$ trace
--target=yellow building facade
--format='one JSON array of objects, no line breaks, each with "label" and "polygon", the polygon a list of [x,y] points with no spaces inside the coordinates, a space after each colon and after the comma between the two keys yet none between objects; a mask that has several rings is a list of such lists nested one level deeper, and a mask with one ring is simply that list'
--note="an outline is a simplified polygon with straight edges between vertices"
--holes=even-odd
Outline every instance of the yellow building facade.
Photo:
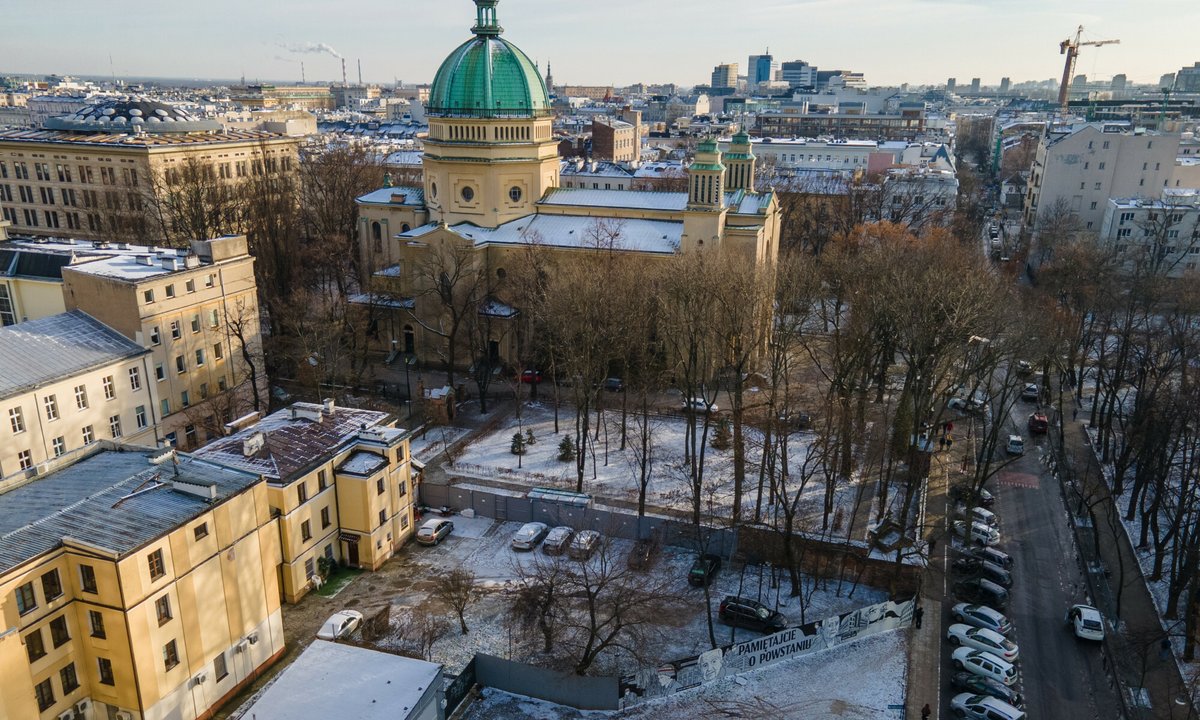
[{"label": "yellow building facade", "polygon": [[409,451],[409,432],[395,427],[395,419],[387,413],[338,407],[329,399],[323,404],[297,403],[201,448],[195,455],[215,464],[261,474],[266,478],[271,512],[278,518],[281,549],[280,586],[285,601],[294,603],[319,585],[323,559],[355,568],[378,570],[414,533],[415,486]]},{"label": "yellow building facade", "polygon": [[106,445],[87,457],[0,496],[0,594],[5,631],[0,637],[0,663],[5,679],[0,689],[0,719],[113,718],[120,720],[202,720],[282,654],[284,645],[276,568],[279,561],[276,521],[271,517],[266,485],[260,477],[163,452]]}]

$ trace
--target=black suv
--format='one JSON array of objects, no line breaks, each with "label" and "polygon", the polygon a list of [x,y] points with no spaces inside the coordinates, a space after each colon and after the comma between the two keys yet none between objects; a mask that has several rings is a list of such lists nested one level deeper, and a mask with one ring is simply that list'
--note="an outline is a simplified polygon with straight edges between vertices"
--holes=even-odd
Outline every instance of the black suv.
[{"label": "black suv", "polygon": [[787,627],[787,618],[782,614],[769,608],[761,603],[751,599],[734,596],[727,596],[722,601],[719,607],[719,617],[725,624],[754,630],[765,633],[775,633]]},{"label": "black suv", "polygon": [[952,563],[953,570],[961,574],[968,576],[984,578],[1004,588],[1011,588],[1013,583],[1011,575],[1007,570],[987,560],[981,560],[974,557],[961,557]]},{"label": "black suv", "polygon": [[721,560],[719,556],[710,553],[698,556],[689,571],[688,576],[688,583],[693,586],[700,587],[710,584],[713,578],[721,565]]}]

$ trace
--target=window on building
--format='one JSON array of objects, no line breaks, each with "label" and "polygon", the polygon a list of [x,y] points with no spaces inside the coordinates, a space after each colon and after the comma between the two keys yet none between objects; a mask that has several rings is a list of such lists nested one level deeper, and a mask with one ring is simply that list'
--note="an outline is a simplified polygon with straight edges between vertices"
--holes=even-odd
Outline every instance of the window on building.
[{"label": "window on building", "polygon": [[94,568],[90,565],[84,564],[79,565],[81,591],[94,594],[98,593],[97,582]]},{"label": "window on building", "polygon": [[403,498],[407,493],[407,482],[402,479],[398,485],[398,495]]},{"label": "window on building", "polygon": [[85,446],[95,441],[93,425],[89,425],[82,428],[82,441]]},{"label": "window on building", "polygon": [[387,518],[387,514],[386,509],[381,509],[379,512],[379,525],[382,526],[386,523]]},{"label": "window on building", "polygon": [[31,663],[45,656],[46,652],[40,627],[24,637],[28,658]]},{"label": "window on building", "polygon": [[135,407],[135,421],[138,429],[144,429],[148,426],[146,410],[144,405],[140,405]]},{"label": "window on building", "polygon": [[32,466],[32,458],[30,449],[19,451],[18,456],[18,462],[21,470],[29,470]]},{"label": "window on building", "polygon": [[218,360],[223,359],[223,347],[219,342],[213,346],[213,351],[214,357]]},{"label": "window on building", "polygon": [[207,524],[206,522],[195,526],[194,531],[194,539],[198,541],[208,536],[209,532]]},{"label": "window on building", "polygon": [[214,675],[217,682],[228,676],[227,664],[224,652],[220,652],[214,659]]},{"label": "window on building", "polygon": [[211,328],[219,327],[219,313],[215,308],[209,311],[208,323]]},{"label": "window on building", "polygon": [[86,389],[86,385],[78,385],[80,386],[75,386],[74,391],[77,408],[81,410],[88,408],[88,402]]},{"label": "window on building", "polygon": [[141,388],[140,368],[136,367],[130,367],[128,372],[131,390],[136,391],[140,390]]},{"label": "window on building", "polygon": [[179,659],[175,640],[171,640],[164,646],[163,651],[164,663],[165,669],[169,671],[179,664]]},{"label": "window on building", "polygon": [[155,366],[155,374],[156,380],[160,382],[165,380],[165,369],[163,363],[157,363]]},{"label": "window on building", "polygon": [[325,507],[320,510],[321,525],[322,529],[328,528],[331,523],[329,507]]},{"label": "window on building", "polygon": [[306,483],[300,482],[297,487],[297,493],[298,501],[301,505],[306,502],[308,498],[308,494],[307,490]]},{"label": "window on building", "polygon": [[309,541],[312,537],[310,523],[308,520],[302,522],[300,527],[301,533],[302,541]]},{"label": "window on building", "polygon": [[148,568],[151,580],[156,580],[162,578],[165,574],[165,565],[162,550],[160,549],[152,552],[147,556]]},{"label": "window on building", "polygon": [[305,560],[305,570],[306,578],[311,580],[316,574],[315,562],[313,558],[309,558]]},{"label": "window on building", "polygon": [[186,372],[187,368],[185,359],[183,355],[176,355],[175,362],[177,373],[181,374]]},{"label": "window on building", "polygon": [[26,582],[15,589],[16,605],[20,615],[24,615],[36,609],[37,607],[36,596],[32,582]]},{"label": "window on building", "polygon": [[325,469],[320,469],[322,470],[318,470],[317,476],[318,486],[318,491],[323,491],[327,486],[327,474]]},{"label": "window on building", "polygon": [[192,333],[199,333],[201,329],[200,314],[194,314],[190,322],[191,328]]},{"label": "window on building", "polygon": [[165,595],[155,600],[155,609],[158,622],[160,626],[166,623],[172,619],[171,605],[169,595]]},{"label": "window on building", "polygon": [[194,424],[185,425],[185,442],[189,448],[198,445],[198,439],[196,426]]},{"label": "window on building", "polygon": [[1106,162],[1100,162],[1098,166],[1099,171],[1100,170],[1105,170],[1106,166]]},{"label": "window on building", "polygon": [[26,428],[23,417],[23,410],[19,407],[9,408],[9,418],[13,434],[18,434],[24,432]]},{"label": "window on building", "polygon": [[1091,205],[1090,209],[1094,210],[1097,209],[1098,202],[1097,201],[1093,201],[1092,203],[1091,201]]},{"label": "window on building", "polygon": [[227,382],[225,377],[218,377],[218,388],[219,392],[224,392],[227,388]]},{"label": "window on building", "polygon": [[199,391],[200,397],[203,400],[207,399],[209,395],[208,387],[208,383],[201,383],[199,387]]},{"label": "window on building", "polygon": [[80,687],[74,663],[67,663],[69,664],[60,669],[59,673],[62,690],[65,695],[72,693]]},{"label": "window on building", "polygon": [[46,679],[39,683],[35,687],[35,693],[39,710],[43,712],[47,710],[55,704],[55,699],[51,679]]},{"label": "window on building", "polygon": [[106,400],[111,400],[115,398],[115,384],[113,376],[105,376],[102,381],[104,395]]},{"label": "window on building", "polygon": [[48,421],[53,421],[58,419],[59,415],[57,400],[56,395],[52,394],[45,396],[43,400],[45,416]]},{"label": "window on building", "polygon": [[1094,190],[1098,191],[1102,189],[1102,183],[1098,182],[1094,184]]},{"label": "window on building", "polygon": [[199,348],[195,352],[196,365],[199,367],[205,365],[205,352],[203,348]]},{"label": "window on building", "polygon": [[172,339],[179,339],[181,336],[181,326],[179,320],[172,320],[170,326],[170,330]]},{"label": "window on building", "polygon": [[119,438],[123,436],[120,415],[114,415],[109,417],[110,431],[110,436],[113,438]]},{"label": "window on building", "polygon": [[111,660],[101,657],[97,658],[99,683],[111,686],[115,685]]},{"label": "window on building", "polygon": [[164,398],[160,401],[160,405],[161,415],[165,417],[171,414],[170,404],[169,399]]},{"label": "window on building", "polygon": [[89,610],[88,616],[89,616],[90,633],[92,637],[104,639],[106,636],[103,613],[95,610]]},{"label": "window on building", "polygon": [[175,290],[173,284],[169,284],[165,286],[164,293],[167,298],[171,298],[175,297]]},{"label": "window on building", "polygon": [[208,274],[205,279],[205,288],[212,288],[215,283],[215,274]]},{"label": "window on building", "polygon": [[144,289],[143,294],[144,302],[149,304],[154,302],[155,296],[153,288],[149,288],[145,290]]},{"label": "window on building", "polygon": [[191,293],[195,292],[196,288],[194,279],[190,279],[185,282],[185,288],[186,292]]},{"label": "window on building", "polygon": [[70,638],[66,615],[60,615],[52,620],[49,624],[53,645],[57,648],[68,642]]},{"label": "window on building", "polygon": [[385,488],[385,483],[383,478],[379,478],[377,481],[377,495],[383,495]]},{"label": "window on building", "polygon": [[52,443],[53,452],[55,457],[59,457],[66,453],[65,440],[65,436],[60,436],[53,438]]}]

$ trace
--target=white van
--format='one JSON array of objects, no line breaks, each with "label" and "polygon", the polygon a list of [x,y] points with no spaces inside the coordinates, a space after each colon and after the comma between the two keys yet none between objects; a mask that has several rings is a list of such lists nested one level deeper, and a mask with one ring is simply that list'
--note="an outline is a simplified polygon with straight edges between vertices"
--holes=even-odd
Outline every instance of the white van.
[{"label": "white van", "polygon": [[953,652],[952,657],[955,669],[966,670],[980,676],[1011,686],[1016,682],[1018,676],[1014,665],[990,653],[965,647],[961,647]]},{"label": "white van", "polygon": [[[999,524],[998,518],[994,513],[987,509],[976,506],[971,509],[970,518],[973,522],[987,525],[996,528]],[[960,517],[966,517],[966,507],[959,507],[955,513]]]},{"label": "white van", "polygon": [[1025,451],[1025,444],[1023,438],[1019,435],[1009,435],[1006,446],[1006,450],[1009,455],[1023,455]]}]

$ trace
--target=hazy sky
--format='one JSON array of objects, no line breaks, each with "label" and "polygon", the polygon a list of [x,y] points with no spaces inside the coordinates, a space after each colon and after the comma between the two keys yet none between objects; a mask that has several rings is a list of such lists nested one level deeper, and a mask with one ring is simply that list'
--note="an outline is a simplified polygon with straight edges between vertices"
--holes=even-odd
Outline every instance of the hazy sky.
[{"label": "hazy sky", "polygon": [[[1133,82],[1148,82],[1200,60],[1200,3],[1190,0],[899,0],[883,3],[858,0],[615,0],[501,0],[498,13],[507,37],[544,66],[550,60],[558,84],[707,83],[714,64],[737,61],[744,75],[748,57],[769,47],[777,61],[803,59],[822,68],[862,71],[871,84],[940,83],[952,75],[963,83],[978,75],[986,86],[1008,75],[1014,80],[1058,78],[1063,67],[1057,44],[1082,23],[1091,39],[1121,38],[1122,45],[1083,50],[1076,72],[1106,79],[1123,71]],[[356,80],[359,58],[367,82],[430,82],[443,57],[469,37],[475,6],[468,0],[224,0],[112,3],[99,0],[53,0],[44,3],[0,0],[0,18],[7,30],[0,54],[0,73],[110,74],[110,64],[117,75],[142,76],[299,80],[302,59],[309,82],[341,79],[341,62],[316,46],[323,45],[346,57],[350,81]]]}]

